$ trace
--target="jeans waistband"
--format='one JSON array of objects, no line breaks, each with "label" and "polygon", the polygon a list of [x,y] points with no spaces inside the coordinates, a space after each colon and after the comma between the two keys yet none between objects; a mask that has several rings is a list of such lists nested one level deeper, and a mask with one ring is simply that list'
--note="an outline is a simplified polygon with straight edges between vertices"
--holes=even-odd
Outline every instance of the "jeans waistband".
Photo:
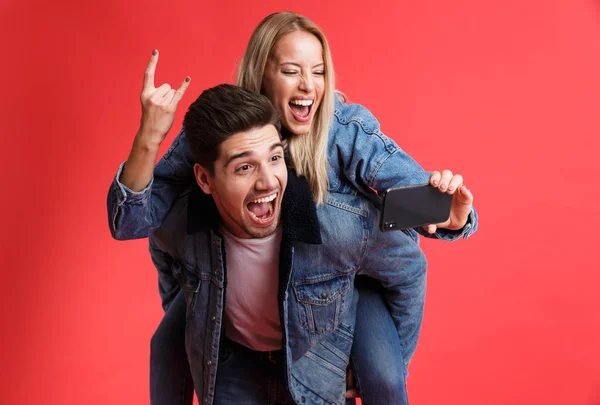
[{"label": "jeans waistband", "polygon": [[284,361],[283,350],[263,351],[256,351],[225,337],[223,339],[223,345],[224,350],[231,350],[235,352],[242,353],[249,358],[256,362],[276,368],[282,368]]}]

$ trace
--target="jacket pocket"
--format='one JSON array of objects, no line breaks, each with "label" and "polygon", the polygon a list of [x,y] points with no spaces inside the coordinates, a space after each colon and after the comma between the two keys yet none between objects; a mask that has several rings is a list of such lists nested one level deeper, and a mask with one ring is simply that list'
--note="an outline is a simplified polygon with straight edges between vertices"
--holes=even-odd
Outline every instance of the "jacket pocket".
[{"label": "jacket pocket", "polygon": [[299,280],[294,283],[294,290],[298,303],[299,317],[302,328],[314,333],[322,334],[331,332],[338,326],[340,312],[345,296],[351,285],[348,276],[341,276],[337,274],[333,274],[316,278]]}]

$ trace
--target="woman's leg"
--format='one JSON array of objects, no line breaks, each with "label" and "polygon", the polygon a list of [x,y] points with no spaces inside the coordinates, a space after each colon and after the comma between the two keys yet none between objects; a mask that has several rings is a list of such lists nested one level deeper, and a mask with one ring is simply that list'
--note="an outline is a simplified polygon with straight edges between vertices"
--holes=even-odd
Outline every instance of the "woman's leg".
[{"label": "woman's leg", "polygon": [[193,397],[193,384],[185,346],[186,305],[183,293],[180,290],[167,310],[151,341],[150,372],[150,397],[152,405],[192,405]]},{"label": "woman's leg", "polygon": [[351,356],[355,379],[360,390],[363,405],[376,405],[380,404],[407,405],[408,401],[405,382],[405,367],[401,351],[400,341],[397,330],[387,307],[384,302],[382,294],[383,288],[374,280],[363,277],[357,277],[355,285],[359,293],[354,340]]}]

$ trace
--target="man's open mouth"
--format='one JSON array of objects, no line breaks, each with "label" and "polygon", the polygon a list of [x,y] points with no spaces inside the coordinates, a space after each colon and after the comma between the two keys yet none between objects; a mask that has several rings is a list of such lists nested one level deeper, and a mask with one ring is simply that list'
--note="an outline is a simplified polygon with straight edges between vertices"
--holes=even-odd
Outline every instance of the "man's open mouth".
[{"label": "man's open mouth", "polygon": [[252,200],[247,204],[247,208],[250,214],[251,219],[258,224],[267,224],[271,222],[274,218],[275,206],[275,201],[279,193],[276,192],[257,199]]}]

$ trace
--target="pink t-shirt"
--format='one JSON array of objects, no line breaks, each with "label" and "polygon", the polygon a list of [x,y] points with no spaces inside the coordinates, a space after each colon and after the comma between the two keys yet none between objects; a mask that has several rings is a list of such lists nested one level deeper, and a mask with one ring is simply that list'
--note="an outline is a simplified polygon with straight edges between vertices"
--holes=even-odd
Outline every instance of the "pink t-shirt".
[{"label": "pink t-shirt", "polygon": [[221,227],[225,242],[227,281],[225,319],[225,333],[228,338],[253,350],[260,351],[280,350],[282,337],[277,298],[278,289],[279,253],[282,233],[280,229],[268,237],[257,239],[239,239]]}]

